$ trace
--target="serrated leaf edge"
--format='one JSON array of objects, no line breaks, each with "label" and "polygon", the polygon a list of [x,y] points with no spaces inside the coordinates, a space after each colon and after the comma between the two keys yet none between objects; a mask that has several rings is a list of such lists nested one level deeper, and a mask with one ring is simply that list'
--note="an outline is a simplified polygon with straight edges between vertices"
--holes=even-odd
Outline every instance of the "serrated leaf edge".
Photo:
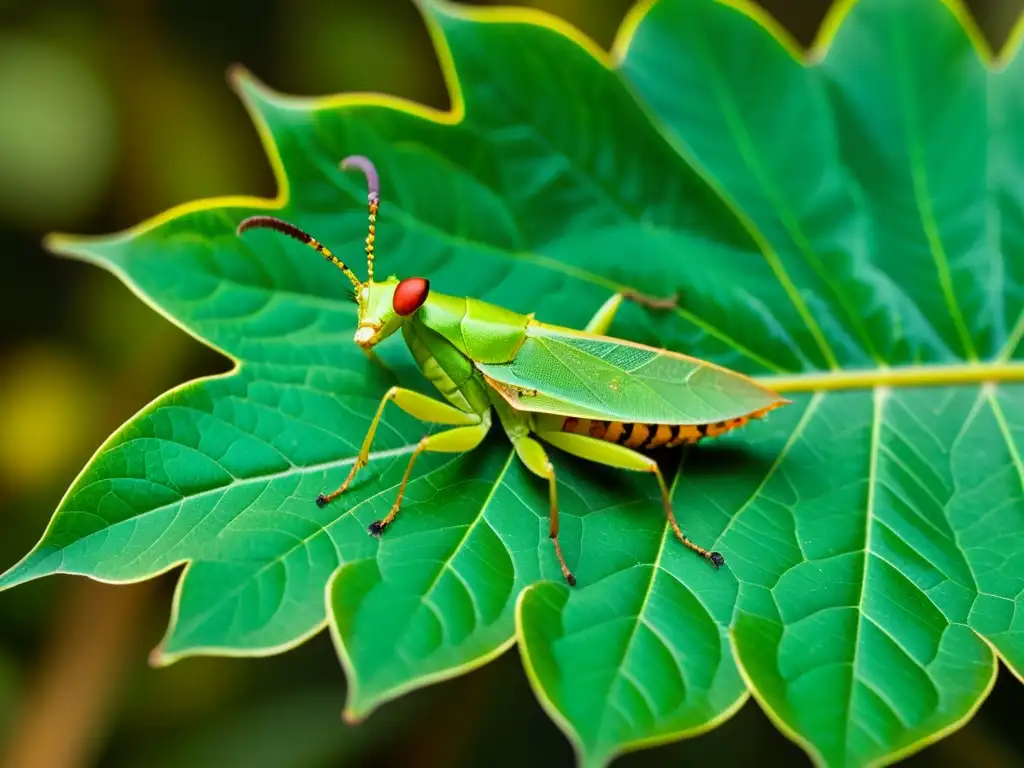
[{"label": "serrated leaf edge", "polygon": [[[739,693],[736,699],[715,716],[698,726],[622,742],[612,750],[594,755],[590,754],[576,730],[543,688],[529,653],[529,647],[524,635],[522,609],[528,593],[532,593],[543,585],[551,584],[564,591],[568,589],[562,582],[534,582],[526,586],[517,597],[515,609],[515,638],[527,677],[538,701],[548,715],[566,735],[573,747],[577,757],[577,766],[589,768],[603,768],[617,757],[624,754],[671,743],[700,735],[714,729],[734,716],[750,698],[751,692],[744,677],[745,689]],[[651,578],[640,606],[640,615],[645,610],[658,573],[667,543],[671,537],[667,519],[664,524],[657,556],[652,566]],[[670,499],[674,497],[678,483],[683,473],[685,458],[684,454],[670,486]],[[730,652],[734,663],[738,663],[730,642]],[[716,543],[722,539],[721,533],[716,539]],[[628,644],[625,653],[629,651]]]},{"label": "serrated leaf edge", "polygon": [[568,738],[577,757],[577,766],[606,766],[617,757],[627,753],[664,745],[701,735],[712,730],[733,717],[750,698],[752,692],[745,676],[741,675],[747,688],[731,704],[716,716],[703,724],[692,728],[620,743],[614,750],[597,755],[596,762],[588,753],[579,735],[570,722],[544,690],[529,653],[528,644],[523,641],[522,616],[523,605],[528,595],[549,584],[561,589],[569,589],[563,585],[551,581],[531,583],[521,591],[516,601],[515,615],[516,623],[516,638],[524,670],[539,703],[549,717]]},{"label": "serrated leaf edge", "polygon": [[[992,653],[991,673],[985,688],[962,716],[941,729],[899,750],[890,753],[875,762],[867,764],[864,768],[872,768],[891,765],[912,755],[937,742],[960,729],[972,719],[992,691],[998,676],[999,662],[1002,658],[995,646],[985,637],[977,635],[990,649]],[[737,650],[734,631],[731,627],[728,633],[733,654],[739,672],[751,695],[774,726],[788,739],[805,751],[815,766],[824,768],[828,764],[812,743],[797,732],[782,718],[762,696],[750,677]],[[1018,673],[1007,664],[1007,668],[1020,680]]]},{"label": "serrated leaf edge", "polygon": [[[457,677],[481,667],[502,655],[518,641],[518,635],[514,630],[506,640],[487,651],[456,666],[420,676],[386,690],[370,699],[361,707],[355,706],[359,701],[359,674],[335,622],[331,620],[333,616],[332,595],[334,582],[344,567],[351,564],[347,563],[338,567],[330,577],[325,592],[327,622],[332,640],[344,672],[347,684],[346,704],[341,717],[351,725],[362,721],[384,704],[405,694],[432,684]],[[482,519],[492,498],[515,456],[511,450],[509,456],[489,495],[483,502],[477,515],[467,529],[459,546],[465,541],[473,527]]]},{"label": "serrated leaf edge", "polygon": [[[44,237],[44,247],[56,255],[78,258],[107,270],[124,283],[145,304],[200,343],[222,354],[234,364],[228,372],[192,380],[167,390],[127,420],[98,447],[57,504],[58,510],[101,453],[131,424],[170,395],[238,373],[240,360],[193,332],[157,305],[120,269],[90,253],[88,244],[131,239],[187,214],[205,210],[238,207],[279,210],[288,203],[289,189],[282,159],[255,101],[258,94],[283,106],[322,109],[375,105],[402,111],[435,123],[455,125],[465,117],[465,104],[451,52],[431,11],[444,9],[445,13],[475,21],[497,23],[519,22],[545,27],[583,47],[600,65],[615,72],[643,18],[658,0],[640,0],[630,9],[619,28],[609,56],[579,30],[558,17],[528,7],[463,9],[438,0],[413,0],[423,15],[451,100],[451,108],[445,112],[390,94],[338,94],[316,97],[288,97],[261,84],[245,67],[235,65],[227,77],[254,122],[278,188],[274,198],[239,195],[208,198],[175,206],[122,232],[103,236],[74,236],[55,232]],[[809,66],[822,59],[846,16],[859,0],[840,0],[831,6],[812,45],[806,50],[768,13],[748,0],[711,0],[734,8],[754,21],[799,61]],[[728,631],[734,661],[747,688],[730,709],[703,726],[689,731],[630,742],[606,756],[606,762],[626,751],[674,741],[709,731],[735,714],[751,694],[782,734],[806,751],[817,766],[824,763],[814,747],[790,728],[758,693],[737,654],[732,627]],[[955,15],[984,64],[993,70],[1001,68],[1013,57],[1024,38],[1024,11],[1018,17],[1003,47],[995,52],[988,44],[963,0],[939,0]],[[270,649],[250,650],[215,648],[217,656],[259,657],[273,655],[295,648],[328,626],[348,679],[355,681],[354,667],[330,617],[330,588],[340,568],[333,573],[325,589],[328,611],[326,620],[296,640]],[[1012,666],[987,639],[976,633],[993,651],[990,683],[962,719],[877,763],[882,766],[907,756],[959,729],[975,714],[995,684],[999,659],[1023,683],[1024,675]],[[515,633],[493,652],[446,672],[413,681],[376,705],[415,689],[470,671],[501,655],[521,638],[521,609],[525,595],[538,585],[524,587],[515,601]],[[204,652],[165,654],[160,649],[175,625],[181,588],[192,561],[183,559],[140,579],[113,580],[78,574],[102,583],[125,585],[155,578],[185,564],[177,583],[167,634],[149,657],[154,666],[166,666],[183,657]],[[578,735],[541,688],[524,642],[519,645],[525,671],[539,703],[572,743],[579,756],[583,756]],[[776,386],[804,392],[809,388],[842,388],[835,375],[773,377]],[[0,592],[23,582],[4,580],[37,552],[53,525],[53,515],[36,545],[20,560],[0,576]],[[739,217],[755,236],[759,233],[743,216]],[[728,201],[718,184],[708,183]],[[346,710],[346,719],[355,720],[356,716]],[[1016,374],[1016,366],[1002,368]],[[877,386],[877,380],[864,385]]]},{"label": "serrated leaf edge", "polygon": [[[708,0],[734,9],[751,19],[770,35],[796,60],[808,66],[816,64],[825,56],[844,20],[859,0],[837,0],[828,8],[810,45],[805,47],[768,11],[751,0]],[[1024,7],[1020,10],[1007,38],[999,50],[993,49],[979,27],[965,0],[933,0],[945,5],[961,25],[982,61],[993,70],[1001,69],[1016,53],[1024,36]],[[642,20],[659,0],[638,0],[627,12],[617,32],[611,48],[611,57],[616,66],[624,60],[631,42]]]},{"label": "serrated leaf edge", "polygon": [[[778,392],[806,392],[841,389],[887,387],[891,385],[931,385],[943,383],[979,383],[991,388],[995,381],[1024,381],[1024,366],[1004,364],[1024,335],[1024,318],[1024,314],[1018,320],[1005,346],[993,364],[978,363],[956,366],[902,368],[898,370],[878,369],[838,374],[832,372],[758,377]],[[798,62],[806,66],[813,66],[824,58],[842,24],[859,0],[837,0],[829,8],[811,45],[806,49],[766,10],[750,0],[708,0],[734,9],[746,16],[772,37]],[[964,0],[936,0],[948,9],[963,29],[981,62],[992,72],[1002,70],[1018,51],[1024,38],[1024,9],[1020,10],[1005,42],[999,50],[992,49]],[[987,685],[961,718],[898,751],[890,753],[871,765],[889,765],[905,758],[953,733],[969,722],[987,698],[996,682],[1000,660],[1013,676],[1024,684],[1024,672],[1015,668],[993,643],[972,628],[972,632],[988,646],[992,653],[991,661],[992,671]],[[734,627],[727,629],[733,658],[749,693],[781,733],[806,752],[816,766],[826,765],[823,758],[814,746],[788,725],[761,694],[747,672],[737,648]],[[627,13],[613,41],[611,55],[616,70],[621,64],[640,25],[658,0],[638,0]],[[536,676],[525,655],[525,644],[520,643],[531,684]],[[667,135],[667,140],[697,167],[701,167]],[[552,713],[553,703],[547,701],[545,708],[566,732],[570,733]]]},{"label": "serrated leaf edge", "polygon": [[364,721],[383,705],[413,691],[466,674],[487,664],[501,656],[516,644],[518,638],[515,633],[489,651],[467,661],[460,665],[417,677],[404,684],[393,687],[370,699],[366,706],[358,708],[354,705],[358,699],[359,675],[335,622],[330,618],[333,614],[331,600],[332,585],[346,563],[337,569],[329,579],[325,595],[328,619],[325,623],[328,628],[346,679],[346,702],[341,718],[350,725],[356,725]]}]

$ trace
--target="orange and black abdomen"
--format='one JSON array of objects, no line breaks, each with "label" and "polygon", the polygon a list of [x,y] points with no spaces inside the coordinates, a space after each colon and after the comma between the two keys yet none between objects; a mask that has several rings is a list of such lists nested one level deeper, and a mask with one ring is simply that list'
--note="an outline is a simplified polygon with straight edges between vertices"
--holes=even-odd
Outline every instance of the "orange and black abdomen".
[{"label": "orange and black abdomen", "polygon": [[716,437],[746,424],[752,419],[762,418],[767,411],[767,409],[747,415],[719,422],[691,425],[680,425],[629,423],[570,417],[564,419],[561,426],[561,431],[590,436],[637,450],[645,451],[661,448],[673,448],[681,445],[694,444],[706,437]]}]

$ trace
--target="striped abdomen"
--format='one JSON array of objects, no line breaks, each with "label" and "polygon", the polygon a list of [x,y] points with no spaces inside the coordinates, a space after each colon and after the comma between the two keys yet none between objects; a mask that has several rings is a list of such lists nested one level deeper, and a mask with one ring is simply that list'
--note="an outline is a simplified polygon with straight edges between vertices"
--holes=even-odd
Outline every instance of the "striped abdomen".
[{"label": "striped abdomen", "polygon": [[637,450],[650,450],[658,448],[671,448],[683,445],[696,443],[706,437],[715,437],[747,424],[749,420],[762,418],[769,409],[764,409],[747,415],[723,421],[704,424],[682,425],[629,423],[570,417],[563,418],[560,431],[584,435],[619,444]]}]

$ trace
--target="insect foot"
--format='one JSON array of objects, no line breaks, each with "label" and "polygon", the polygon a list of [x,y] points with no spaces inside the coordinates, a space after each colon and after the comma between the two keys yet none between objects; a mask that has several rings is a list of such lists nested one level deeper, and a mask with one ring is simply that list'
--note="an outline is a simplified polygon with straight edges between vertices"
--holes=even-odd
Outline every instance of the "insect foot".
[{"label": "insect foot", "polygon": [[708,558],[712,565],[717,569],[725,564],[725,560],[722,554],[716,551],[713,551],[708,554]]},{"label": "insect foot", "polygon": [[316,498],[316,503],[318,507],[322,508],[336,499],[344,493],[345,489],[344,487],[328,494],[320,493]]}]

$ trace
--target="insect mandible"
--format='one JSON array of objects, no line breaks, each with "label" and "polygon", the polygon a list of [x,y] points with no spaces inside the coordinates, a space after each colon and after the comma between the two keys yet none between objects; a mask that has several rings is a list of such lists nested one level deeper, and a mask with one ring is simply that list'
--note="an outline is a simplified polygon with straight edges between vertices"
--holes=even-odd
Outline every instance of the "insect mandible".
[{"label": "insect mandible", "polygon": [[337,490],[320,494],[315,501],[321,507],[343,495],[368,461],[374,434],[389,401],[420,421],[452,427],[422,438],[411,454],[390,513],[369,526],[370,534],[380,536],[396,517],[416,459],[424,452],[460,453],[473,450],[486,438],[495,413],[520,460],[531,472],[547,480],[549,489],[549,533],[563,576],[571,586],[576,582],[559,545],[559,516],[556,473],[543,444],[603,465],[655,475],[665,512],[677,540],[716,567],[724,565],[724,557],[687,539],[674,517],[668,486],[650,450],[689,444],[733,430],[789,401],[745,376],[690,356],[604,336],[624,298],[658,307],[665,302],[627,291],[613,294],[582,330],[552,325],[475,298],[446,295],[431,291],[429,281],[421,277],[374,279],[374,244],[380,200],[378,173],[369,158],[355,155],[343,159],[340,168],[362,170],[368,185],[369,231],[365,241],[368,279],[362,281],[324,245],[301,229],[272,216],[253,216],[239,223],[237,234],[253,228],[270,228],[305,243],[341,270],[351,283],[359,316],[353,341],[367,351],[400,329],[417,366],[447,402],[401,387],[392,387],[382,398],[349,474]]}]

